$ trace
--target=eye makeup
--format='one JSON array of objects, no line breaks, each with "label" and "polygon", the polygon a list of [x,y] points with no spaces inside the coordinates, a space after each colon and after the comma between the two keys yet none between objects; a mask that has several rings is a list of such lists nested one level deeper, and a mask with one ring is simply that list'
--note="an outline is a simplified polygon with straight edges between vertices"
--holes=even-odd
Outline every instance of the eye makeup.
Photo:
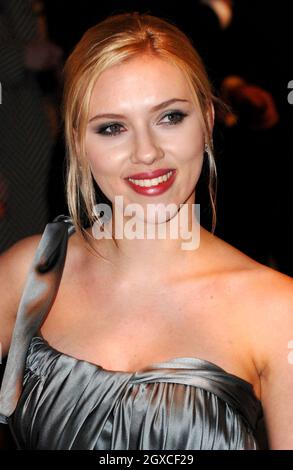
[{"label": "eye makeup", "polygon": [[[98,126],[95,130],[95,134],[96,133],[103,136],[114,136],[122,134],[120,129],[124,127],[121,123],[117,122],[110,122]],[[173,110],[175,111],[170,111],[164,114],[160,121],[160,122],[167,117],[172,117],[173,119],[168,122],[162,123],[169,126],[172,125],[176,125],[181,123],[185,118],[188,114],[179,110]],[[111,128],[110,132],[106,130]]]}]

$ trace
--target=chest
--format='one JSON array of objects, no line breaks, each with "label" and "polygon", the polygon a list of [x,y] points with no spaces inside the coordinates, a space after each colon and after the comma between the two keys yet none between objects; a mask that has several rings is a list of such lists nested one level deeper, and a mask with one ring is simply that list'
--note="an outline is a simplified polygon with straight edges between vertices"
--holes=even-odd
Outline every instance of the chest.
[{"label": "chest", "polygon": [[193,281],[168,285],[149,285],[142,289],[134,282],[118,287],[115,283],[107,284],[100,279],[99,285],[84,285],[72,301],[72,292],[77,292],[76,289],[64,289],[58,297],[42,329],[43,335],[55,348],[79,358],[88,360],[111,370],[137,370],[145,365],[177,357],[197,357],[230,366],[233,361],[242,361],[243,349],[238,330],[228,314],[228,310],[219,299],[222,298],[213,283],[203,283],[195,286]]}]

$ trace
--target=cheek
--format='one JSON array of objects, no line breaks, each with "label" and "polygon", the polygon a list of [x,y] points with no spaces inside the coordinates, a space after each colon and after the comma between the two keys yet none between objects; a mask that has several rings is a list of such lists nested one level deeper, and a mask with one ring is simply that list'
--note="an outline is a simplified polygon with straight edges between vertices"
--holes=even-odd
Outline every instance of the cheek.
[{"label": "cheek", "polygon": [[204,133],[198,121],[193,125],[195,126],[191,126],[187,129],[187,133],[185,141],[183,144],[185,150],[185,154],[188,159],[197,160],[201,161],[203,156],[204,148]]},{"label": "cheek", "polygon": [[90,134],[86,139],[86,158],[90,166],[93,175],[97,183],[99,184],[99,181],[108,176],[113,176],[117,170],[117,162],[115,158],[115,152],[113,155],[113,149],[108,148],[107,144],[103,145],[102,143],[99,143],[97,138],[94,134]]},{"label": "cheek", "polygon": [[98,142],[97,137],[93,134],[89,134],[86,139],[86,158],[89,164],[94,179],[101,191],[105,194],[108,199],[112,201],[112,193],[120,193],[120,189],[119,182],[117,186],[117,178],[112,178],[120,175],[123,156],[121,153],[121,144],[115,147],[112,142],[104,141],[106,142]]},{"label": "cheek", "polygon": [[185,131],[184,134],[180,135],[176,144],[176,153],[178,161],[182,166],[182,168],[186,167],[190,172],[189,179],[193,180],[201,171],[203,161],[204,147],[204,134],[199,124],[199,123],[188,126]]},{"label": "cheek", "polygon": [[166,146],[165,148],[170,150],[172,154],[176,155],[176,158],[182,165],[187,164],[189,165],[195,163],[196,160],[201,160],[203,152],[204,146],[204,133],[198,118],[196,114],[184,124],[182,128],[179,127],[172,132],[170,138],[165,142]]},{"label": "cheek", "polygon": [[180,153],[178,154],[182,165],[182,169],[185,168],[186,179],[186,188],[188,191],[192,191],[196,185],[199,179],[202,170],[204,154],[204,135],[199,125],[195,125],[190,127],[185,134],[185,138],[181,140],[180,147],[178,146]]}]

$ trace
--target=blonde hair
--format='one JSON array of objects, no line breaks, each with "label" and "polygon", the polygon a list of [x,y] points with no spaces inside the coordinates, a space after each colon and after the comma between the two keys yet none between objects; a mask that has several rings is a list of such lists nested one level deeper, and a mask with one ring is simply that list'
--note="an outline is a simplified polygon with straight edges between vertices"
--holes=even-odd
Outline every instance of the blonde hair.
[{"label": "blonde hair", "polygon": [[69,57],[64,67],[64,93],[63,110],[68,163],[67,176],[67,198],[69,211],[76,228],[86,239],[88,235],[84,228],[82,220],[84,215],[92,225],[96,219],[92,209],[97,204],[95,185],[89,166],[85,158],[85,133],[89,115],[90,100],[94,86],[101,73],[110,67],[127,61],[144,53],[167,61],[178,67],[183,73],[190,87],[194,103],[201,112],[200,117],[204,131],[209,164],[209,192],[212,210],[212,228],[214,232],[216,221],[216,167],[213,154],[212,127],[209,119],[211,115],[212,103],[217,101],[212,91],[211,86],[201,59],[186,35],[174,25],[160,18],[134,12],[110,16],[86,32]]}]

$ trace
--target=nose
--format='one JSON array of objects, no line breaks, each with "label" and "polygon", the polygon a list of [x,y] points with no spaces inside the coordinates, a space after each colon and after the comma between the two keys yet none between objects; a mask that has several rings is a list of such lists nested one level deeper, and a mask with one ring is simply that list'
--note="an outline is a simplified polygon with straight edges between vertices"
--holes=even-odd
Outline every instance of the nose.
[{"label": "nose", "polygon": [[134,138],[134,144],[132,153],[131,158],[132,163],[144,163],[147,165],[151,164],[155,161],[160,159],[164,157],[164,152],[162,148],[149,129],[148,130],[144,130],[140,132],[137,132]]}]

